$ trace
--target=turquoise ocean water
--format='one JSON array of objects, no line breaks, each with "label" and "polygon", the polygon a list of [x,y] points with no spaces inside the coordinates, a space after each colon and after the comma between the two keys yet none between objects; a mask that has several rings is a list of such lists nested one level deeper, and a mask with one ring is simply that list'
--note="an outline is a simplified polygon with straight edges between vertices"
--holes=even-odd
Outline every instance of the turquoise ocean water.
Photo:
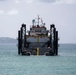
[{"label": "turquoise ocean water", "polygon": [[0,43],[0,75],[76,75],[76,44],[61,44],[59,48],[59,55],[57,56],[43,56],[45,55],[41,56],[32,56],[34,55],[30,56],[22,56],[17,54],[17,48],[16,43]]}]

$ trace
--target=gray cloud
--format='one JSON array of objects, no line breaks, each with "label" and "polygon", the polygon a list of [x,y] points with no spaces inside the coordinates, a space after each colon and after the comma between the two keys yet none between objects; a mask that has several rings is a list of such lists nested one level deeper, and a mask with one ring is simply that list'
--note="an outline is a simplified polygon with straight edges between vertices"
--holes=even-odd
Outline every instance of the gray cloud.
[{"label": "gray cloud", "polygon": [[[76,0],[33,0],[34,1],[46,3],[76,3]],[[29,0],[31,1],[33,1],[31,0]]]},{"label": "gray cloud", "polygon": [[44,3],[76,3],[76,0],[0,0],[0,2],[9,1],[16,2],[14,3],[24,2],[25,1],[27,3],[39,2]]},{"label": "gray cloud", "polygon": [[53,3],[57,1],[55,0],[39,0],[37,1],[48,3]]},{"label": "gray cloud", "polygon": [[57,1],[55,0],[22,0],[28,3],[38,2],[47,3],[53,3]]},{"label": "gray cloud", "polygon": [[6,0],[0,0],[1,1],[8,1]]}]

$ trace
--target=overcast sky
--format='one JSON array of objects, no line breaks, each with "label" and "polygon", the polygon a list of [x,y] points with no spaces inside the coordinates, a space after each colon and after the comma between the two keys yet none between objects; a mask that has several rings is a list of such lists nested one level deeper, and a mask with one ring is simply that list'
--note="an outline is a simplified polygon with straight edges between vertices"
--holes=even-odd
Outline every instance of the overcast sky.
[{"label": "overcast sky", "polygon": [[22,23],[25,23],[27,26],[27,30],[29,30],[30,26],[32,23],[32,19],[37,17],[37,15],[41,15],[40,16],[46,24],[47,29],[49,29],[50,25],[50,24],[54,23],[55,24],[58,31],[59,31],[59,35],[60,39],[59,43],[76,43],[76,0],[0,0],[0,37],[9,37],[16,38],[18,33],[17,33],[20,28]]}]

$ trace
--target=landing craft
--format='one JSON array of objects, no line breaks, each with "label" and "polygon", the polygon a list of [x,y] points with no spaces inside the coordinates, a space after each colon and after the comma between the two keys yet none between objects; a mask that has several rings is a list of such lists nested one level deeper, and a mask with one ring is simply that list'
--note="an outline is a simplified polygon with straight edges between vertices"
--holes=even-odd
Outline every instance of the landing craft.
[{"label": "landing craft", "polygon": [[18,32],[18,54],[27,55],[25,56],[36,55],[40,55],[53,56],[58,55],[58,30],[57,32],[54,24],[50,25],[50,30],[47,30],[46,25],[45,27],[45,23],[43,23],[43,21],[38,15],[38,18],[32,20],[32,24],[29,31],[26,31],[26,24],[22,24],[22,25],[19,31]]}]

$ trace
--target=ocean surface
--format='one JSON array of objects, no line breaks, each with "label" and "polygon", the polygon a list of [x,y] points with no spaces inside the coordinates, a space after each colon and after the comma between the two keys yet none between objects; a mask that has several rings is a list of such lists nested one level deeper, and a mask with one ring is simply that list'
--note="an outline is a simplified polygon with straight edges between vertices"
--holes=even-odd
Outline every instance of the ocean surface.
[{"label": "ocean surface", "polygon": [[43,56],[45,55],[41,56],[32,56],[34,55],[28,56],[24,56],[18,55],[16,43],[0,43],[0,75],[76,75],[76,44],[61,44],[59,48],[59,55],[57,56]]}]

